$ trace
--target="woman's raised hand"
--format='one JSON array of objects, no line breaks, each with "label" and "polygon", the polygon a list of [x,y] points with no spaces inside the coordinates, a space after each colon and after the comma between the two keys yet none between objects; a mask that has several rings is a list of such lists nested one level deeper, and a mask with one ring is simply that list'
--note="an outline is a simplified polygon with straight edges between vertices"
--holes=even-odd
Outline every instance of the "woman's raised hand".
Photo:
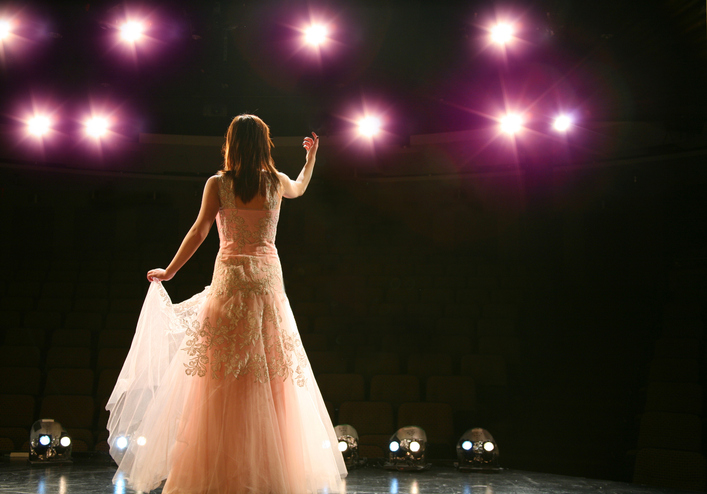
[{"label": "woman's raised hand", "polygon": [[148,281],[152,282],[153,281],[167,281],[173,278],[173,274],[168,275],[165,269],[158,268],[148,271],[147,276]]},{"label": "woman's raised hand", "polygon": [[303,143],[303,147],[307,150],[307,154],[306,158],[308,160],[316,158],[316,154],[318,149],[319,143],[319,138],[316,133],[312,132],[312,137],[305,137]]}]

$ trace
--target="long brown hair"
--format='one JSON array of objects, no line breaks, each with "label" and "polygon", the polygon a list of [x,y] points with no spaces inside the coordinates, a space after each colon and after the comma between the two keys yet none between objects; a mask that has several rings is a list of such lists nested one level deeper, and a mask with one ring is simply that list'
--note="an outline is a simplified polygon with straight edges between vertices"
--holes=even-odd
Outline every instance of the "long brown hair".
[{"label": "long brown hair", "polygon": [[258,194],[263,196],[279,192],[280,183],[270,150],[274,147],[268,125],[255,115],[243,114],[234,118],[228,129],[222,151],[224,158],[223,170],[218,173],[228,176],[232,179],[234,194],[244,203],[248,203]]}]

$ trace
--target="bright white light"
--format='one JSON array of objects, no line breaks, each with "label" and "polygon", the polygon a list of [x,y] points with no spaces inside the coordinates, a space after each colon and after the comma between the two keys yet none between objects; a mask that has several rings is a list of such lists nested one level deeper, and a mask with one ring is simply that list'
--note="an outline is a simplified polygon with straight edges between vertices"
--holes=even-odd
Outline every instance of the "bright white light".
[{"label": "bright white light", "polygon": [[410,450],[413,452],[417,452],[419,451],[421,447],[420,443],[416,441],[412,441],[409,446]]},{"label": "bright white light", "polygon": [[464,441],[463,441],[461,446],[464,450],[468,451],[472,449],[473,445],[471,441],[466,440]]},{"label": "bright white light", "polygon": [[324,440],[322,444],[322,448],[325,449],[329,449],[331,446],[331,444],[329,440]]},{"label": "bright white light", "polygon": [[11,25],[9,21],[5,20],[0,20],[0,40],[4,40],[5,39],[10,35],[11,31]]},{"label": "bright white light", "polygon": [[147,440],[146,439],[144,436],[139,436],[141,437],[138,437],[137,441],[136,441],[139,446],[143,446],[146,445]]},{"label": "bright white light", "polygon": [[43,446],[47,446],[49,445],[51,441],[51,437],[48,435],[41,435],[39,438],[39,444]]},{"label": "bright white light", "polygon": [[305,41],[309,44],[314,46],[318,46],[325,42],[327,38],[328,33],[328,29],[324,26],[319,24],[314,24],[305,29]]},{"label": "bright white light", "polygon": [[359,133],[363,136],[370,138],[376,136],[380,132],[381,126],[381,122],[379,118],[370,116],[359,120],[358,125]]},{"label": "bright white light", "polygon": [[485,442],[483,446],[484,450],[485,450],[488,452],[490,452],[494,450],[495,448],[494,444],[491,442]]},{"label": "bright white light", "polygon": [[519,115],[513,114],[508,114],[501,118],[500,122],[501,126],[501,130],[507,133],[512,134],[516,133],[521,129],[522,123],[522,119]]},{"label": "bright white light", "polygon": [[389,450],[392,452],[396,452],[399,450],[400,446],[398,442],[396,441],[392,441],[389,445]]},{"label": "bright white light", "polygon": [[65,448],[71,445],[71,440],[69,436],[62,436],[60,440],[60,445]]},{"label": "bright white light", "polygon": [[108,122],[106,118],[95,117],[88,120],[85,125],[87,134],[92,137],[99,138],[105,135],[108,129]]},{"label": "bright white light", "polygon": [[51,122],[49,118],[45,116],[35,116],[28,121],[28,130],[30,134],[37,136],[41,136],[47,133],[50,129]]},{"label": "bright white light", "polygon": [[344,452],[348,449],[348,445],[346,441],[339,441],[338,446],[338,448],[340,452]]},{"label": "bright white light", "polygon": [[563,132],[568,130],[572,123],[571,119],[567,115],[563,115],[556,118],[553,125],[554,129],[558,131]]},{"label": "bright white light", "polygon": [[491,30],[491,38],[493,42],[500,44],[506,44],[512,39],[513,35],[513,29],[511,25],[505,23],[501,23],[494,26]]},{"label": "bright white light", "polygon": [[130,42],[134,42],[140,39],[143,33],[144,28],[142,23],[134,21],[128,21],[120,27],[121,34],[121,38],[125,41]]},{"label": "bright white light", "polygon": [[128,440],[125,436],[121,436],[117,438],[116,443],[115,443],[117,448],[122,450],[128,447]]}]

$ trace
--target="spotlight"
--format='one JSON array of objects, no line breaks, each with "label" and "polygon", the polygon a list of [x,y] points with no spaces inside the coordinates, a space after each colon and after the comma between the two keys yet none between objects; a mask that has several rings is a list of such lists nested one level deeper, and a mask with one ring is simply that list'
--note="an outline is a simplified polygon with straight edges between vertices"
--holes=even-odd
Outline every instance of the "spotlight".
[{"label": "spotlight", "polygon": [[86,133],[90,136],[96,138],[103,137],[107,133],[108,129],[108,120],[105,118],[98,117],[94,117],[85,122]]},{"label": "spotlight", "polygon": [[564,132],[568,130],[572,125],[572,121],[570,117],[565,115],[561,115],[556,118],[553,125],[554,129],[560,132]]},{"label": "spotlight", "polygon": [[465,432],[459,440],[456,446],[458,461],[455,465],[460,471],[468,471],[479,470],[495,472],[500,471],[498,446],[493,437],[489,432],[481,428],[473,428]]},{"label": "spotlight", "polygon": [[143,36],[144,27],[141,22],[133,21],[129,21],[120,26],[121,38],[127,42],[133,43],[139,40]]},{"label": "spotlight", "polygon": [[11,33],[11,25],[10,21],[6,20],[0,20],[0,40],[3,40],[7,38]]},{"label": "spotlight", "polygon": [[521,130],[522,125],[523,121],[519,115],[515,114],[507,114],[500,119],[501,130],[506,133],[510,134],[514,134]]},{"label": "spotlight", "polygon": [[43,136],[50,130],[51,124],[50,119],[46,116],[35,116],[28,120],[28,132],[33,135],[39,137]]},{"label": "spotlight", "polygon": [[328,28],[320,24],[314,24],[305,29],[304,34],[305,40],[307,44],[314,46],[318,46],[322,44],[326,41],[328,34]]},{"label": "spotlight", "polygon": [[71,462],[72,443],[71,439],[65,429],[57,422],[52,419],[43,419],[35,422],[30,429],[29,448],[29,460],[31,463],[60,462]]},{"label": "spotlight", "polygon": [[358,125],[358,130],[360,135],[370,138],[374,137],[380,133],[381,127],[381,120],[376,117],[368,116],[359,120]]},{"label": "spotlight", "polygon": [[499,23],[490,29],[492,41],[503,46],[511,40],[513,36],[514,30],[512,26],[506,23]]},{"label": "spotlight", "polygon": [[364,465],[365,461],[359,460],[358,447],[359,436],[355,428],[347,424],[343,424],[335,427],[335,432],[338,439],[338,449],[342,454],[347,467],[348,469]]},{"label": "spotlight", "polygon": [[400,429],[392,436],[389,442],[389,448],[388,459],[384,466],[387,469],[392,470],[419,471],[427,469],[432,465],[425,463],[425,453],[427,441],[426,434],[422,428],[414,426],[408,426]]}]

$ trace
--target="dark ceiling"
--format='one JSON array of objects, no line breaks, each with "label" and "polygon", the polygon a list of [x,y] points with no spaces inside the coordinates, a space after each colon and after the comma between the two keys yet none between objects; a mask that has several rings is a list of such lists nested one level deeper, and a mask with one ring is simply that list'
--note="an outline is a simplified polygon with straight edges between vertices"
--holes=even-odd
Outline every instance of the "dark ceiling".
[{"label": "dark ceiling", "polygon": [[[16,40],[5,43],[2,64],[2,110],[9,125],[30,105],[61,107],[63,114],[77,115],[90,104],[120,109],[126,132],[222,135],[231,117],[242,112],[257,112],[271,125],[274,135],[301,135],[312,129],[325,133],[342,132],[363,109],[386,112],[389,131],[400,135],[461,130],[490,124],[489,116],[506,106],[547,114],[566,107],[591,120],[640,120],[701,119],[705,109],[705,2],[686,0],[546,0],[507,2],[401,0],[397,1],[180,1],[165,2],[20,2],[4,4],[3,11],[17,20]],[[318,54],[300,46],[300,26],[311,16],[320,17],[332,26],[331,42]],[[495,17],[508,15],[519,25],[518,40],[504,55],[489,43],[486,28]],[[148,38],[133,50],[117,41],[117,26],[126,14],[149,19]]]}]

